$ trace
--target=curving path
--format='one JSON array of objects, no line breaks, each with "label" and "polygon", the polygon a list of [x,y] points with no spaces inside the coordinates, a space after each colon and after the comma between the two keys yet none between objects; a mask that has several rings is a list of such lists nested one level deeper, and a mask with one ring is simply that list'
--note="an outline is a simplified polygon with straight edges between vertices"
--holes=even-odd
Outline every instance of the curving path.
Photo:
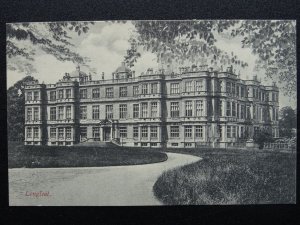
[{"label": "curving path", "polygon": [[[164,162],[144,165],[124,166],[100,167],[70,168],[51,168],[19,169],[9,169],[9,201],[10,205],[22,205],[31,206],[35,205],[52,206],[107,206],[159,205],[161,204],[155,197],[152,190],[153,186],[157,179],[164,171],[201,160],[199,157],[188,155],[171,153],[167,153],[169,159]],[[31,194],[33,192],[39,192],[41,191],[45,193],[49,192],[49,196],[36,197]]]}]

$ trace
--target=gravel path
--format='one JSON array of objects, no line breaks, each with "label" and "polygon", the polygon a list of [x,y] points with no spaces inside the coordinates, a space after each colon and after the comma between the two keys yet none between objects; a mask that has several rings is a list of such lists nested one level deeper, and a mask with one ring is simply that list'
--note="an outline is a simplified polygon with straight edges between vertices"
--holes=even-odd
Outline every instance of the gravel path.
[{"label": "gravel path", "polygon": [[[144,165],[101,167],[71,168],[59,168],[9,169],[9,202],[11,206],[21,205],[32,206],[38,205],[43,206],[109,206],[158,205],[162,204],[154,197],[152,189],[154,184],[159,176],[165,171],[180,166],[195,162],[201,159],[199,157],[181,154],[167,153],[169,159],[164,162]],[[43,196],[40,196],[42,192]]]}]

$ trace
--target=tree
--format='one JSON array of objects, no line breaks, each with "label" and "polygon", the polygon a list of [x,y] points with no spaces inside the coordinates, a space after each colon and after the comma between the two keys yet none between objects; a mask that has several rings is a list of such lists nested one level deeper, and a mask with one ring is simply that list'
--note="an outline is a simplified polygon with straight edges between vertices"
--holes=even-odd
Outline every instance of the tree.
[{"label": "tree", "polygon": [[78,35],[88,32],[90,25],[95,23],[93,22],[43,22],[39,23],[11,23],[6,25],[6,35],[7,39],[6,46],[7,57],[9,58],[7,66],[8,70],[16,70],[29,74],[36,71],[32,64],[36,52],[42,51],[53,56],[60,61],[71,61],[75,63],[82,64],[88,63],[88,58],[85,58],[79,55],[71,42],[71,38],[72,32]]},{"label": "tree", "polygon": [[269,130],[265,129],[260,129],[254,133],[253,138],[254,143],[258,144],[259,148],[259,149],[263,149],[264,145],[264,143],[269,142],[273,142],[274,140],[272,136],[272,134]]},{"label": "tree", "polygon": [[283,107],[280,111],[279,128],[279,136],[281,137],[292,138],[293,136],[293,129],[296,128],[297,125],[296,116],[295,110],[288,106],[287,107]]},{"label": "tree", "polygon": [[[266,76],[282,83],[284,87],[283,92],[290,96],[295,96],[296,92],[296,26],[295,21],[284,20],[280,21],[264,20],[244,20],[240,21],[234,20],[192,20],[190,21],[133,21],[138,35],[135,40],[137,45],[156,54],[159,61],[167,63],[176,62],[183,64],[186,62],[195,62],[204,59],[207,64],[214,66],[219,66],[234,65],[238,67],[246,67],[247,63],[240,60],[232,53],[225,52],[216,47],[216,34],[220,34],[224,37],[241,37],[241,47],[252,49],[252,52],[259,57],[257,68],[265,70]],[[128,59],[132,58],[136,60],[139,56],[129,53],[126,59],[128,63],[135,62]]]},{"label": "tree", "polygon": [[17,82],[11,87],[8,89],[7,94],[7,112],[8,134],[8,141],[23,140],[24,136],[25,108],[24,84],[27,83],[25,82],[36,80],[31,76],[27,76],[21,80]]}]

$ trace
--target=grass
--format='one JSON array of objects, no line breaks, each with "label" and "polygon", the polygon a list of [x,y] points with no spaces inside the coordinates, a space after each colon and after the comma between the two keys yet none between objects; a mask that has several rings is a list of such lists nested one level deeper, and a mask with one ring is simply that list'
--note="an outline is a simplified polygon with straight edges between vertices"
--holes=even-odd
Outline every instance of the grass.
[{"label": "grass", "polygon": [[161,175],[153,187],[155,196],[165,204],[169,205],[202,204],[287,204],[296,202],[296,155],[288,153],[272,152],[253,150],[235,150],[213,149],[173,149],[168,151],[194,155],[202,157],[203,160],[183,167],[174,169],[166,172]]},{"label": "grass", "polygon": [[65,167],[87,167],[106,166],[129,165],[145,164],[166,161],[168,156],[165,153],[154,151],[140,149],[118,148],[106,148],[79,146],[78,147],[48,146],[25,146],[21,144],[11,142],[8,145],[8,168],[19,168],[23,167],[30,168]]}]

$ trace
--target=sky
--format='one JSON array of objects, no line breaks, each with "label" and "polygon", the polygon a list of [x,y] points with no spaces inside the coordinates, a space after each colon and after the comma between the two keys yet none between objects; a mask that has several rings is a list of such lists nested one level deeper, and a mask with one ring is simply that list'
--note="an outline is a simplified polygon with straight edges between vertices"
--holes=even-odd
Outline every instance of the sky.
[{"label": "sky", "polygon": [[[81,70],[88,73],[91,72],[94,80],[100,79],[102,72],[105,74],[105,79],[112,79],[112,74],[122,62],[127,49],[130,47],[128,40],[132,35],[136,35],[134,25],[129,21],[125,23],[111,23],[110,22],[95,22],[95,25],[91,26],[89,32],[83,35],[71,34],[72,41],[76,47],[76,51],[81,55],[90,58],[90,67],[95,69],[91,71],[81,65]],[[64,73],[74,71],[77,65],[71,62],[63,62],[59,61],[53,56],[37,50],[37,52],[32,63],[37,72],[30,74],[41,82],[48,83],[55,83],[62,78]],[[238,56],[238,58],[248,63],[249,66],[236,72],[240,72],[242,79],[251,79],[255,75],[253,71],[257,57],[251,53],[251,49],[242,48],[240,43],[241,39],[237,38],[228,39],[216,34],[215,38],[217,39],[216,45],[221,49],[228,52],[232,52]],[[137,75],[145,71],[149,68],[153,68],[155,71],[163,65],[158,64],[156,58],[155,54],[144,51],[132,70],[135,70]],[[27,75],[16,71],[7,70],[7,89],[16,82]],[[280,92],[279,101],[280,107],[289,106],[296,108],[296,100],[285,96]],[[270,85],[272,81],[268,79],[264,79],[264,74],[256,74],[261,81],[266,85]]]}]

